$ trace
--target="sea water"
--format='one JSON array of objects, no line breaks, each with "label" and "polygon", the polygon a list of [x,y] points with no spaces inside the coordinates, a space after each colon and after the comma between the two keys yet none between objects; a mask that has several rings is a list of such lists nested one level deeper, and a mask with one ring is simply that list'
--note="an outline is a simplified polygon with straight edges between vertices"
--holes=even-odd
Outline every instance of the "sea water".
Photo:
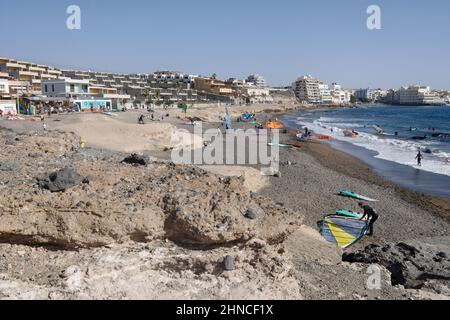
[{"label": "sea water", "polygon": [[[283,119],[287,126],[300,129],[306,127],[316,133],[333,136],[334,146],[344,146],[348,143],[354,146],[364,148],[370,156],[380,160],[384,160],[425,172],[446,176],[450,179],[450,106],[403,106],[381,105],[379,106],[364,106],[360,108],[347,108],[319,111],[299,112],[286,115]],[[417,166],[416,155],[420,149],[424,157],[423,166]],[[347,137],[343,134],[345,130],[354,130],[360,134],[355,138]],[[381,136],[372,126],[377,125],[385,131]],[[420,137],[427,137],[423,140],[416,140]],[[347,152],[353,148],[344,148]],[[446,188],[450,190],[450,183]],[[377,164],[371,160],[372,165]]]}]

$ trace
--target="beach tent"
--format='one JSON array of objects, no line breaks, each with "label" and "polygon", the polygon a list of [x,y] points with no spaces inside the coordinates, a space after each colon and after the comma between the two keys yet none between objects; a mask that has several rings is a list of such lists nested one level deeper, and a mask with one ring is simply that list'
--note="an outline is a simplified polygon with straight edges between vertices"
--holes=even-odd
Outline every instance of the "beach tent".
[{"label": "beach tent", "polygon": [[347,248],[361,240],[367,231],[369,226],[368,221],[364,220],[364,221],[352,218],[335,215],[330,215],[325,217],[321,223],[321,233],[324,238],[329,242],[337,245],[342,248]]},{"label": "beach tent", "polygon": [[282,123],[274,121],[270,121],[266,123],[266,128],[271,129],[283,129],[284,127],[284,125]]},{"label": "beach tent", "polygon": [[244,114],[242,114],[240,118],[240,121],[245,122],[250,122],[256,120],[256,118],[254,114],[246,113]]}]

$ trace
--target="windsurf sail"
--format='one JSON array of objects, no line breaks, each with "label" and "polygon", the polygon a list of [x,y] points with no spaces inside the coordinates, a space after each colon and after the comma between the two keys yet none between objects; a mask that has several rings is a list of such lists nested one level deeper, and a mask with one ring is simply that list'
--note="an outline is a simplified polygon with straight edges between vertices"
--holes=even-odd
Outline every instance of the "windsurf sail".
[{"label": "windsurf sail", "polygon": [[384,134],[384,130],[378,125],[373,125],[373,127],[377,132],[377,134]]},{"label": "windsurf sail", "polygon": [[232,130],[231,121],[231,116],[229,112],[228,108],[226,108],[226,130]]},{"label": "windsurf sail", "polygon": [[342,248],[347,248],[354,244],[363,238],[368,229],[368,222],[336,215],[331,215],[325,217],[322,222],[321,229],[321,235],[329,242],[337,245]]},{"label": "windsurf sail", "polygon": [[379,200],[374,199],[364,196],[358,194],[347,190],[340,190],[340,195],[348,197],[353,198],[370,202],[378,202]]}]

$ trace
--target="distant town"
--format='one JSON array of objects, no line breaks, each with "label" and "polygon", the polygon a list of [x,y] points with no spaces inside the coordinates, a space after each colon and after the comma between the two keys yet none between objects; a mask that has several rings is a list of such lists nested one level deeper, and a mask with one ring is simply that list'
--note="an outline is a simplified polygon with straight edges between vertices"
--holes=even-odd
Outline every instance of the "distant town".
[{"label": "distant town", "polygon": [[226,80],[217,79],[217,75],[203,76],[174,71],[158,71],[147,74],[124,74],[60,69],[50,66],[0,57],[0,111],[2,115],[19,113],[35,115],[45,105],[73,107],[80,111],[98,109],[107,110],[141,108],[150,108],[154,106],[170,106],[182,104],[221,103],[233,105],[243,105],[281,103],[280,97],[294,99],[298,104],[328,106],[349,106],[361,103],[382,103],[398,105],[450,105],[450,92],[432,90],[429,86],[414,85],[397,89],[364,88],[356,89],[345,88],[337,83],[328,84],[309,75],[301,76],[289,87],[270,87],[262,76],[257,74],[251,75],[244,79],[231,78]]}]

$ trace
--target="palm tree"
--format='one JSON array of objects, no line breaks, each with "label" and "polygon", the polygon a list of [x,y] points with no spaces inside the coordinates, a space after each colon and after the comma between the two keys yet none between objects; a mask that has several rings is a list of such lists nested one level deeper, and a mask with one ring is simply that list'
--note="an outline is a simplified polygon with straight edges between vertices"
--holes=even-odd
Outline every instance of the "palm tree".
[{"label": "palm tree", "polygon": [[179,80],[178,79],[175,83],[176,93],[176,97],[177,101],[181,100],[179,98],[179,93],[181,92],[182,86]]},{"label": "palm tree", "polygon": [[155,96],[158,104],[160,105],[159,101],[160,103],[161,90],[159,88],[155,90]]},{"label": "palm tree", "polygon": [[211,79],[212,79],[216,80],[217,78],[217,74],[215,73],[213,73],[211,77]]}]

